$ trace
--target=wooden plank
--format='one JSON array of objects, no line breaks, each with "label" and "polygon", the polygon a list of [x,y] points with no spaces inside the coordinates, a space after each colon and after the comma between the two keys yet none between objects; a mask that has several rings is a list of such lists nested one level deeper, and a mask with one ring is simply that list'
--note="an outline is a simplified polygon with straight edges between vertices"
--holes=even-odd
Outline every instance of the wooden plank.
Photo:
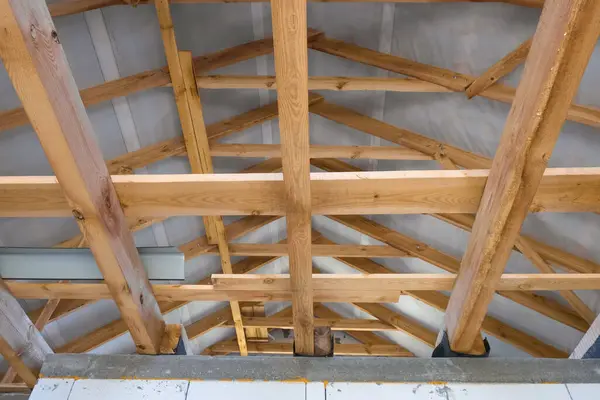
[{"label": "wooden plank", "polygon": [[[213,174],[212,162],[209,151],[209,141],[203,115],[202,107],[195,80],[194,66],[191,52],[178,52],[174,28],[168,0],[154,0],[159,23],[177,108],[180,119],[188,157],[193,174]],[[227,239],[223,222],[220,216],[203,217],[206,233],[209,243],[218,245],[223,273],[233,273],[227,243]],[[240,350],[242,356],[247,356],[246,341],[239,304],[234,301],[230,305]]]},{"label": "wooden plank", "polygon": [[5,393],[30,393],[31,389],[24,383],[0,383],[0,394]]},{"label": "wooden plank", "polygon": [[[401,250],[388,246],[373,246],[351,245],[326,245],[312,244],[311,249],[312,257],[374,257],[378,258],[401,257],[409,257],[407,253]],[[287,256],[288,252],[288,244],[247,244],[233,243],[229,245],[230,254],[233,256]],[[211,249],[210,253],[218,253],[217,249]]]},{"label": "wooden plank", "polygon": [[[460,261],[433,249],[423,243],[362,217],[347,217],[331,217],[351,228],[397,248],[402,249],[412,255],[439,267],[449,272],[456,273],[460,265]],[[501,295],[569,326],[585,332],[590,325],[569,308],[558,302],[549,298],[540,296],[534,293],[501,292]],[[321,168],[328,171],[361,171],[355,167],[339,160],[334,164],[315,163]],[[465,229],[474,219],[471,215],[457,214],[451,216],[447,213],[445,219],[457,216],[456,220],[447,220],[450,222]]]},{"label": "wooden plank", "polygon": [[496,283],[502,273],[533,199],[565,119],[570,102],[574,96],[600,33],[600,3],[586,0],[548,1],[544,8],[519,87],[498,149],[490,173],[468,246],[462,261],[459,276],[451,296],[445,319],[449,339],[453,350],[465,353],[471,352],[475,343],[479,341],[481,324],[496,288]]},{"label": "wooden plank", "polygon": [[[35,321],[34,325],[36,329],[40,332],[42,332],[45,326],[60,303],[60,299],[49,299],[46,303],[41,312],[39,316]],[[17,376],[17,371],[11,365],[0,382],[8,384],[13,382]]]},{"label": "wooden plank", "polygon": [[[567,269],[573,272],[586,273],[596,273],[600,272],[600,265],[590,260],[582,258],[555,247],[538,241],[529,236],[521,235],[521,240],[527,242],[527,245],[537,252],[543,259]],[[457,227],[470,232],[473,226],[475,219],[473,215],[459,214],[433,214],[432,216],[449,223]]]},{"label": "wooden plank", "polygon": [[472,98],[494,84],[502,78],[507,75],[524,62],[531,47],[532,37],[521,44],[492,66],[470,84],[466,89],[466,94],[468,98]]},{"label": "wooden plank", "polygon": [[[354,319],[334,318],[330,319],[320,318],[314,318],[314,327],[328,327],[335,331],[395,331],[397,328],[381,321],[372,319]],[[269,317],[244,317],[243,322],[245,327],[256,328],[266,328],[289,329],[293,329],[293,318],[289,318],[281,317],[277,318]],[[231,323],[227,326],[232,327]]]},{"label": "wooden plank", "polygon": [[[37,379],[37,375],[46,356],[53,353],[50,347],[46,342],[36,327],[28,317],[3,280],[0,277],[0,353],[9,364],[10,367],[26,382],[28,386],[33,387]],[[11,383],[12,380],[3,381],[3,383]]]},{"label": "wooden plank", "polygon": [[[26,1],[3,0],[0,4],[0,13],[3,23],[0,35],[0,55],[52,166],[60,181],[62,190],[71,210],[87,240],[116,302],[126,321],[139,352],[153,354],[157,353],[164,330],[164,322],[138,254],[101,153],[94,139],[93,129],[80,97],[67,60],[45,3],[30,0]],[[38,33],[32,36],[32,30]]]},{"label": "wooden plank", "polygon": [[[50,5],[50,9],[53,17],[69,15],[91,10],[110,6],[127,4],[126,0],[60,0]],[[396,3],[421,3],[425,2],[438,3],[464,2],[489,3],[497,2],[529,7],[533,7],[542,8],[544,0],[424,0],[386,0],[387,2]],[[169,0],[173,3],[182,3],[186,4],[193,3],[237,3],[246,4],[252,2],[266,2],[270,0]],[[362,2],[379,3],[385,0],[307,0],[311,2],[323,2],[327,3],[336,2],[345,2],[349,3]],[[141,0],[140,4],[148,3],[151,0]]]},{"label": "wooden plank", "polygon": [[230,322],[233,326],[233,320],[230,307],[226,306],[195,322],[185,327],[189,339],[192,340],[210,331],[215,328],[225,325]]},{"label": "wooden plank", "polygon": [[[494,336],[501,340],[514,346],[535,357],[558,358],[564,358],[568,355],[566,353],[546,344],[534,337],[518,330],[490,316],[486,316],[484,320],[483,329],[485,332]],[[367,258],[336,258],[336,259],[361,272],[368,274],[377,274],[394,273],[391,270]],[[444,312],[448,302],[449,297],[442,293],[425,291],[409,292],[404,293],[439,310]],[[323,237],[316,242],[321,243],[333,243],[327,239]],[[522,292],[504,292],[510,293],[527,294]]]},{"label": "wooden plank", "polygon": [[379,304],[357,303],[353,303],[353,305],[366,312],[402,331],[403,332],[433,348],[436,345],[437,333],[429,329],[418,321],[400,314],[391,310],[383,305]]},{"label": "wooden plank", "polygon": [[[168,86],[171,82],[168,67],[165,67],[147,71],[100,84],[80,91],[83,102],[86,106],[90,106],[119,97],[127,96],[141,91],[159,87]],[[260,56],[269,54],[273,52],[273,38],[265,38],[204,55],[194,58],[194,67],[197,74],[201,74]],[[14,128],[28,123],[28,118],[23,108],[16,108],[11,110],[0,112],[0,131]],[[312,40],[322,34],[313,30],[308,30],[308,40]]]},{"label": "wooden plank", "polygon": [[487,158],[438,141],[408,130],[394,126],[359,113],[345,107],[326,102],[321,102],[310,107],[310,111],[325,118],[403,146],[418,151],[431,157],[432,159],[443,149],[444,153],[455,163],[470,169],[488,169],[491,165],[491,161]]},{"label": "wooden plank", "polygon": [[[400,346],[392,344],[379,344],[375,345],[359,344],[334,344],[334,354],[342,356],[378,356],[401,357],[411,357],[415,355],[407,351],[403,350]],[[292,342],[271,342],[269,343],[249,343],[248,350],[250,354],[270,354],[293,355]],[[223,341],[209,347],[202,353],[208,355],[213,355],[234,353],[238,353],[239,349],[237,343],[229,341]]]},{"label": "wooden plank", "polygon": [[[341,41],[322,36],[308,45],[313,49],[394,72],[413,77],[449,88],[454,91],[463,92],[474,81],[476,77],[406,59],[401,57],[383,53]],[[567,119],[595,127],[600,127],[600,109],[573,104],[568,108]],[[497,83],[479,94],[483,97],[511,104],[515,96],[516,89]]]},{"label": "wooden plank", "polygon": [[[325,76],[310,76],[308,82],[308,90],[354,91],[379,91],[410,92],[446,93],[452,91],[444,87],[414,78],[374,77],[347,77]],[[205,89],[253,89],[276,90],[277,86],[275,76],[237,75],[209,75],[205,76],[200,76],[196,79],[198,87]]]},{"label": "wooden plank", "polygon": [[246,326],[246,318],[266,318],[264,304],[260,304],[248,302],[240,304],[243,320],[244,329],[246,334],[246,337],[249,342],[268,342],[269,340],[268,327],[252,326]]},{"label": "wooden plank", "polygon": [[[310,158],[336,158],[359,159],[400,160],[430,160],[434,158],[415,150],[407,148],[394,146],[341,146],[311,145],[309,151]],[[224,144],[216,143],[211,145],[210,152],[211,156],[224,157],[281,157],[281,146],[276,144]]]},{"label": "wooden plank", "polygon": [[[213,173],[210,155],[206,151],[208,147],[208,140],[200,101],[195,83],[192,57],[190,52],[179,52],[169,5],[169,0],[155,0],[154,2],[160,29],[176,104],[188,158],[191,166],[192,174],[207,173]],[[209,242],[213,244],[217,243],[216,219],[204,216],[203,220]]]},{"label": "wooden plank", "polygon": [[306,44],[307,28],[307,19],[306,0],[271,0],[271,6],[274,42],[275,69],[276,74],[283,172],[285,190],[284,194],[289,252],[289,266],[294,294],[292,302],[295,330],[295,350],[298,355],[314,355],[313,303],[311,285],[311,272],[312,268],[311,249],[311,196],[309,151],[308,52]]},{"label": "wooden plank", "polygon": [[[529,242],[520,235],[518,235],[516,239],[514,248],[521,252],[527,259],[529,259],[536,268],[543,273],[555,273],[555,271],[540,255],[530,244]],[[560,294],[567,302],[586,322],[590,324],[594,321],[596,315],[573,291],[561,291]],[[440,157],[439,160],[444,168],[449,169],[459,169],[450,161],[444,163],[444,158]],[[475,216],[471,216],[474,222]],[[433,214],[434,218],[437,215]]]},{"label": "wooden plank", "polygon": [[[90,351],[111,340],[125,333],[127,328],[122,320],[117,320],[109,324],[99,328],[87,335],[76,339],[55,350],[58,353],[81,353]],[[250,257],[236,263],[232,267],[234,273],[238,274],[249,273],[258,269],[277,259],[276,257]],[[167,301],[160,303],[161,313],[166,314],[190,303],[186,301]],[[228,233],[233,239],[250,231],[240,230],[236,233],[232,228]],[[210,277],[198,281],[198,284],[210,284]],[[317,240],[320,236],[317,232],[313,237]],[[186,259],[190,259],[196,256],[188,256],[186,252]],[[237,221],[227,226],[230,227],[241,221]],[[192,335],[188,334],[189,338],[195,333],[192,329]],[[208,242],[205,236],[203,242]],[[252,217],[256,219],[262,217]],[[242,223],[241,227],[245,226]],[[197,241],[202,243],[202,240]]]},{"label": "wooden plank", "polygon": [[[399,171],[344,173],[312,173],[309,177],[313,215],[456,213],[476,213],[488,175],[488,170],[437,171]],[[286,214],[286,191],[282,174],[242,174],[178,175],[113,175],[112,180],[126,216],[155,218],[191,215],[275,215],[282,216]],[[534,212],[600,212],[600,168],[557,168],[546,170],[529,211]],[[73,214],[55,177],[0,177],[0,217],[65,217]]]},{"label": "wooden plank", "polygon": [[[372,274],[368,275],[346,274],[316,274],[312,275],[313,283],[313,290],[317,293],[331,291],[332,296],[337,292],[343,293],[354,291],[358,295],[366,294],[370,292],[395,293],[399,295],[404,291],[436,290],[447,291],[453,290],[453,286],[457,278],[457,274],[444,274],[406,273],[404,274]],[[565,290],[595,290],[600,289],[600,274],[519,274],[511,273],[501,275],[496,286],[499,291],[542,291]],[[220,291],[233,295],[237,292],[249,292],[282,293],[291,291],[291,277],[287,274],[254,274],[246,275],[224,274],[213,274],[211,292]],[[154,285],[158,297],[167,293],[177,293],[176,287],[169,285]],[[182,292],[198,292],[199,296],[205,296],[200,292],[209,291],[208,287],[196,288],[192,285],[180,285]],[[191,294],[181,294],[186,296]]]}]

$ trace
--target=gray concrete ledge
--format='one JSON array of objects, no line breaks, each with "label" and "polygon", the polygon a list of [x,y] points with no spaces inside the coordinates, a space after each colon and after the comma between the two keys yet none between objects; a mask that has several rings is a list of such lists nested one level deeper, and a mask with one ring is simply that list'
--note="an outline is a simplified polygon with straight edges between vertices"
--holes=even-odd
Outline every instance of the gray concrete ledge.
[{"label": "gray concrete ledge", "polygon": [[600,359],[579,360],[559,359],[501,359],[497,358],[479,359],[458,358],[448,359],[393,358],[379,357],[296,358],[288,357],[234,357],[230,356],[214,357],[192,356],[88,355],[51,355],[46,359],[41,372],[44,377],[76,377],[94,379],[148,378],[217,380],[224,379],[266,380],[270,381],[293,380],[352,382],[429,382],[434,381],[476,383],[600,383]]}]

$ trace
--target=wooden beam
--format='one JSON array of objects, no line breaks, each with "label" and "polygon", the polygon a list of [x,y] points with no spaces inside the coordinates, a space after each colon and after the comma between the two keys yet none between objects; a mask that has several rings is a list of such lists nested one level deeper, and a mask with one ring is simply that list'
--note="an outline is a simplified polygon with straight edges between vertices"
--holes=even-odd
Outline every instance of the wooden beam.
[{"label": "wooden beam", "polygon": [[[334,355],[345,356],[377,356],[400,357],[411,357],[415,355],[405,350],[400,346],[393,344],[382,345],[382,344],[373,345],[361,344],[334,344]],[[271,342],[269,343],[249,343],[248,348],[249,354],[270,354],[293,355],[292,342]],[[202,353],[206,355],[213,355],[235,353],[239,353],[239,349],[237,343],[229,341],[223,341],[209,347]]]},{"label": "wooden beam", "polygon": [[[188,156],[193,174],[213,174],[213,169],[209,146],[209,141],[204,120],[202,107],[195,79],[194,67],[191,52],[178,52],[174,28],[168,0],[155,0],[155,4],[170,75]],[[218,245],[223,273],[233,273],[224,224],[221,216],[203,217],[206,233],[209,243]],[[247,356],[245,332],[243,328],[240,307],[237,301],[233,301],[230,305],[241,355]]]},{"label": "wooden beam", "polygon": [[469,99],[479,94],[497,82],[502,78],[512,72],[525,61],[531,47],[532,39],[530,38],[524,42],[492,66],[470,84],[466,89],[466,94]]},{"label": "wooden beam", "polygon": [[441,150],[455,163],[469,169],[488,169],[491,165],[491,160],[487,158],[441,142],[427,137],[409,130],[397,127],[367,116],[342,106],[326,102],[321,102],[310,106],[310,111],[325,118],[380,138],[420,152],[429,156],[434,159]]},{"label": "wooden beam", "polygon": [[37,375],[46,356],[53,353],[51,349],[38,330],[29,319],[20,305],[2,279],[0,279],[0,353],[19,376],[26,382],[28,386],[33,387],[37,379]]},{"label": "wooden beam", "polygon": [[[402,160],[431,160],[434,158],[415,150],[407,148],[394,146],[341,146],[311,145],[309,151],[309,155],[311,159],[318,158],[336,158],[359,159]],[[276,144],[224,144],[216,143],[211,145],[210,152],[211,156],[224,157],[270,157],[281,158],[281,146]]]},{"label": "wooden beam", "polygon": [[574,96],[600,33],[600,3],[586,0],[548,1],[545,5],[518,90],[498,149],[489,176],[467,249],[462,261],[459,275],[446,314],[445,322],[452,350],[469,354],[480,337],[480,328],[497,285],[535,194],[565,119],[570,102]]},{"label": "wooden beam", "polygon": [[[407,252],[412,255],[452,273],[457,273],[461,261],[436,250],[423,243],[401,234],[375,222],[362,217],[347,216],[343,217],[329,217],[349,227],[383,242]],[[590,325],[570,309],[555,300],[532,293],[502,292],[501,295],[538,312],[574,328],[585,332]],[[339,160],[335,163],[317,163],[313,160],[313,164],[327,171],[361,171],[355,167]],[[455,214],[457,217],[453,224],[461,223],[465,228],[474,217],[463,214]],[[587,272],[597,272],[595,269]],[[445,214],[447,220],[449,214]]]},{"label": "wooden beam", "polygon": [[[476,77],[406,59],[401,57],[383,53],[338,40],[322,36],[309,44],[310,48],[344,58],[423,80],[432,83],[442,86],[457,92],[464,92],[469,85],[474,81]],[[569,109],[567,115],[569,120],[596,127],[600,127],[600,109],[573,104]],[[483,97],[510,104],[512,103],[516,92],[514,88],[497,83],[479,94]]]},{"label": "wooden beam", "polygon": [[[453,290],[453,286],[457,278],[456,274],[435,274],[412,273],[408,274],[372,274],[368,275],[346,274],[313,274],[313,289],[315,293],[331,291],[332,297],[338,290],[341,298],[343,293],[353,291],[357,294],[364,295],[370,292],[395,293],[399,295],[404,291],[438,290],[445,291]],[[565,290],[600,290],[600,274],[517,274],[511,273],[501,275],[496,286],[499,291],[542,291]],[[191,295],[184,292],[192,293],[196,292],[200,296],[204,296],[203,292],[216,292],[223,291],[233,296],[238,292],[249,292],[282,293],[291,291],[291,279],[289,274],[255,274],[245,275],[223,274],[213,274],[211,291],[206,287],[196,288],[192,285],[181,285],[182,296]],[[158,296],[177,291],[172,285],[154,285]],[[255,301],[252,297],[248,301]]]},{"label": "wooden beam", "polygon": [[[566,353],[555,348],[526,333],[520,331],[490,316],[486,316],[484,320],[483,329],[486,333],[490,334],[505,342],[514,346],[535,357],[556,358],[563,358],[568,357]],[[367,274],[392,274],[394,272],[368,258],[335,258],[350,267]],[[404,293],[441,311],[445,312],[449,297],[442,293],[422,291],[412,292],[404,292]],[[328,244],[332,242],[323,237],[316,242]]]},{"label": "wooden beam", "polygon": [[[170,85],[171,83],[168,67],[165,67],[147,71],[100,84],[80,91],[81,98],[86,106],[94,105],[120,97],[127,96],[141,91]],[[265,38],[204,55],[194,58],[194,68],[197,74],[203,75],[207,72],[221,68],[264,55],[271,54],[273,50],[273,38]],[[28,118],[23,108],[14,109],[0,112],[0,131],[14,128],[28,123]],[[308,30],[308,40],[312,40],[322,34],[313,30]]]},{"label": "wooden beam", "polygon": [[[312,257],[371,257],[380,258],[399,257],[401,258],[410,256],[405,252],[389,246],[372,246],[350,245],[326,245],[312,244],[311,249]],[[288,244],[245,244],[233,243],[229,245],[230,255],[235,256],[288,256]],[[218,253],[217,249],[212,249],[210,253]]]},{"label": "wooden beam", "polygon": [[[396,327],[390,325],[375,319],[354,319],[334,318],[330,319],[320,318],[314,318],[314,327],[328,327],[335,331],[395,331]],[[293,318],[289,318],[281,317],[277,318],[269,317],[245,317],[243,320],[244,326],[248,328],[266,328],[289,329],[293,329]],[[227,326],[231,327],[232,323]]]},{"label": "wooden beam", "polygon": [[[49,299],[46,303],[41,312],[39,316],[35,321],[34,325],[36,329],[40,332],[42,332],[45,326],[60,303],[60,299]],[[17,376],[17,371],[11,365],[0,382],[0,383],[4,384],[8,384],[12,383]]]},{"label": "wooden beam", "polygon": [[230,307],[226,306],[195,322],[185,327],[189,340],[192,340],[210,331],[215,328],[223,326],[230,322],[233,327],[233,320]]},{"label": "wooden beam", "polygon": [[31,389],[24,383],[0,383],[0,394],[7,393],[23,393],[27,394],[31,392]]},{"label": "wooden beam", "polygon": [[[312,207],[312,215],[324,215],[452,213],[476,213],[488,175],[488,170],[437,171],[400,171],[345,173],[313,173],[309,175]],[[286,215],[286,185],[281,174],[244,174],[180,175],[113,175],[112,181],[127,217],[163,217],[193,215]],[[600,168],[557,168],[546,170],[529,212],[600,212]],[[55,177],[0,177],[0,217],[65,217],[73,214]]]},{"label": "wooden beam", "polygon": [[313,303],[311,285],[311,272],[312,268],[311,249],[311,196],[309,150],[308,71],[308,51],[306,46],[307,26],[306,0],[271,0],[275,64],[279,110],[279,124],[281,135],[281,142],[286,220],[289,251],[289,267],[291,276],[293,296],[292,302],[295,330],[295,350],[298,355],[314,355]]},{"label": "wooden beam", "polygon": [[[91,10],[110,6],[127,4],[127,0],[60,0],[50,5],[50,9],[53,17],[69,15]],[[541,8],[544,4],[544,0],[426,0],[384,0],[391,3],[421,3],[425,2],[438,3],[468,2],[483,3],[503,3],[529,7]],[[247,4],[253,2],[267,2],[270,0],[169,0],[173,3],[181,3],[185,4],[194,3],[232,3]],[[358,2],[375,3],[383,2],[383,0],[307,0],[311,2],[324,3],[339,2],[354,3]],[[141,0],[140,4],[148,3],[151,0]]]},{"label": "wooden beam", "polygon": [[[427,92],[432,93],[447,93],[452,91],[444,87],[414,78],[374,77],[347,77],[325,76],[309,76],[308,81],[308,90],[315,90],[346,91],[387,91],[417,93]],[[199,88],[208,89],[253,89],[276,90],[277,86],[275,76],[237,75],[208,75],[196,77],[197,84]]]},{"label": "wooden beam", "polygon": [[21,1],[11,0],[1,0],[0,13],[2,24],[0,31],[0,55],[51,164],[60,181],[65,200],[89,243],[107,285],[128,325],[133,338],[140,353],[154,354],[158,351],[165,325],[137,251],[100,150],[95,142],[92,125],[86,113],[57,33],[45,3],[32,0]]},{"label": "wooden beam", "polygon": [[[87,335],[76,339],[56,349],[57,353],[81,353],[90,351],[111,340],[125,333],[127,328],[122,320],[117,320],[109,324],[99,328]],[[276,257],[249,257],[232,265],[233,272],[237,274],[249,273],[277,259]],[[252,226],[242,220],[237,221],[231,224],[227,225],[228,232],[228,236],[234,239],[242,236],[247,233],[265,224],[259,221],[265,217],[251,217],[257,221],[253,229]],[[207,237],[191,241],[186,245],[180,246],[180,250],[186,254],[186,259],[191,259],[202,253],[202,248],[212,246],[207,244]],[[166,301],[160,303],[161,313],[166,314],[190,303],[186,301]],[[210,284],[210,276],[197,282],[199,284]],[[317,232],[313,237],[317,240],[320,236]],[[188,337],[194,336],[193,332]],[[190,253],[199,251],[199,253]]]}]

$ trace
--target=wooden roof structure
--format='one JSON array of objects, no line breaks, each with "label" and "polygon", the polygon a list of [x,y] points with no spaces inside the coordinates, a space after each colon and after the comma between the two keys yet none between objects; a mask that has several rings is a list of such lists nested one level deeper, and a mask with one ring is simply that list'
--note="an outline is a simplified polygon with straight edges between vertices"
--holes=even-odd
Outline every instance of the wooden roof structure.
[{"label": "wooden roof structure", "polygon": [[[315,355],[315,328],[346,332],[358,342],[335,344],[335,355],[415,356],[413,352],[375,333],[399,331],[433,348],[439,334],[422,323],[384,305],[405,295],[445,313],[445,327],[453,350],[471,354],[483,353],[482,331],[536,357],[564,358],[570,354],[487,313],[493,297],[498,295],[578,331],[586,332],[597,316],[576,290],[600,290],[600,264],[521,233],[527,213],[600,213],[600,168],[546,168],[565,119],[596,128],[600,125],[600,109],[572,102],[600,34],[600,2],[593,0],[504,0],[511,5],[543,8],[536,33],[478,77],[362,47],[309,28],[306,0],[270,0],[273,36],[206,54],[194,56],[177,42],[170,3],[216,3],[220,0],[59,0],[47,6],[43,0],[0,0],[0,57],[23,107],[0,111],[0,132],[31,124],[56,176],[0,176],[0,218],[74,217],[82,233],[55,246],[67,248],[90,246],[105,280],[99,283],[0,281],[0,351],[11,367],[0,384],[0,391],[15,389],[34,385],[41,361],[48,352],[88,352],[129,331],[139,354],[158,354],[175,328],[165,323],[164,315],[193,302],[226,302],[230,304],[184,327],[189,340],[218,327],[234,327],[236,340],[227,339],[207,347],[205,354],[255,353]],[[78,88],[52,18],[108,7],[129,7],[147,3],[155,8],[168,65],[85,88]],[[468,99],[478,96],[511,106],[500,141],[493,159],[366,115],[325,98],[322,92],[379,91],[422,93],[460,93]],[[182,135],[106,160],[99,146],[86,107],[161,87],[172,87]],[[133,233],[175,217],[202,216],[206,234],[179,246],[187,260],[218,253],[222,270],[199,281],[175,285],[150,283],[140,262]],[[425,215],[470,233],[467,249],[461,260],[416,239],[365,216],[394,214]],[[40,333],[46,325],[103,299],[114,299],[122,317],[58,348],[50,346]],[[255,89],[276,91],[278,100],[216,123],[206,124],[199,89]],[[379,146],[311,144],[309,113],[391,143]],[[309,76],[308,49],[401,75],[370,77]],[[331,240],[310,222],[317,214],[382,243],[375,245],[342,244]],[[246,144],[221,142],[226,137],[277,118],[282,143]],[[366,171],[344,160],[401,160],[438,162],[435,170]],[[215,70],[273,53],[274,76],[210,74]],[[287,238],[277,244],[239,243],[233,241],[285,217]],[[372,258],[413,258],[443,269],[443,273],[399,273]],[[191,174],[133,174],[169,157],[187,157]],[[266,159],[237,173],[215,173],[212,157]],[[360,274],[323,274],[313,257],[331,257]],[[537,269],[537,273],[510,273],[504,269],[512,253],[519,252]],[[349,303],[372,317],[346,318],[323,303]],[[289,258],[289,274],[252,273],[285,255]],[[267,329],[294,329],[294,342],[268,341]],[[524,63],[524,72],[516,88],[499,81]],[[18,299],[45,299],[45,306],[25,313]],[[288,301],[292,305],[266,317],[264,303]],[[563,299],[541,296],[539,291],[556,291]],[[230,224],[223,221],[226,216],[242,216]],[[226,0],[230,3],[247,3],[251,0]]]}]

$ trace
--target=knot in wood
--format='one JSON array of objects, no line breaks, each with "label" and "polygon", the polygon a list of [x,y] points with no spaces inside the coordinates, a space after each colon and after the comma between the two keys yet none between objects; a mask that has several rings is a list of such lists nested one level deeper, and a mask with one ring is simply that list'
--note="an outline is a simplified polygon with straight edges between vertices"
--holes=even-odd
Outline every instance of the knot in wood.
[{"label": "knot in wood", "polygon": [[74,209],[73,211],[72,209],[72,214],[76,220],[83,221],[85,218],[82,213],[82,212],[76,209]]}]

